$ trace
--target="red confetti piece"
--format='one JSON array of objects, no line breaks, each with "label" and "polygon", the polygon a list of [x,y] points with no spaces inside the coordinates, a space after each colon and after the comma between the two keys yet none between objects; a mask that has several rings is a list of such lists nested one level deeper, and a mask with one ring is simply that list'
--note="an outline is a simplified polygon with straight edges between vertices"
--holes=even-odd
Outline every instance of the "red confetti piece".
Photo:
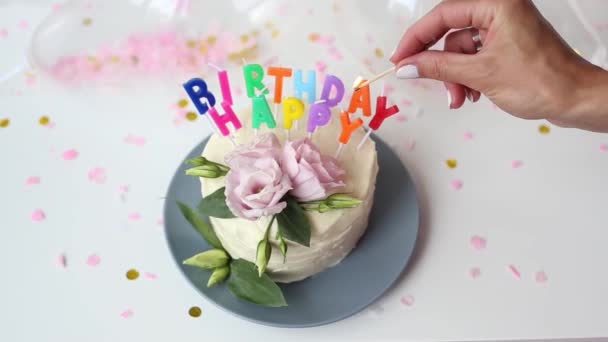
[{"label": "red confetti piece", "polygon": [[486,239],[477,235],[471,237],[470,242],[471,246],[476,250],[482,250],[486,248],[486,243],[487,245]]},{"label": "red confetti piece", "polygon": [[92,267],[98,266],[101,261],[101,258],[96,254],[92,254],[87,257],[86,264]]},{"label": "red confetti piece", "polygon": [[62,158],[65,160],[73,160],[77,158],[79,154],[75,149],[71,149],[64,151],[62,154]]},{"label": "red confetti piece", "polygon": [[546,283],[548,279],[548,278],[545,272],[543,271],[538,271],[535,276],[535,279],[537,283]]},{"label": "red confetti piece", "polygon": [[521,277],[521,275],[518,269],[513,265],[508,265],[507,269],[512,275],[518,279],[522,278]]},{"label": "red confetti piece", "polygon": [[401,305],[402,304],[406,306],[411,306],[413,305],[415,300],[413,296],[411,295],[405,295],[400,298]]},{"label": "red confetti piece", "polygon": [[519,167],[523,166],[523,161],[519,160],[513,160],[511,163],[511,167],[514,169],[521,168]]},{"label": "red confetti piece", "polygon": [[126,309],[120,313],[120,316],[125,319],[129,319],[130,318],[134,315],[134,311],[133,310],[129,308],[130,309]]},{"label": "red confetti piece", "polygon": [[88,179],[92,182],[99,184],[101,184],[105,183],[106,179],[107,178],[105,169],[98,167],[91,169],[88,173]]},{"label": "red confetti piece", "polygon": [[36,209],[32,212],[31,217],[32,221],[38,222],[42,221],[46,219],[46,216],[45,212],[41,209]]},{"label": "red confetti piece", "polygon": [[463,187],[463,183],[462,181],[458,179],[455,179],[450,182],[450,184],[451,188],[455,190],[459,190]]},{"label": "red confetti piece", "polygon": [[480,268],[476,267],[472,267],[469,271],[469,276],[474,279],[478,278],[481,274],[481,272]]},{"label": "red confetti piece", "polygon": [[25,180],[26,185],[32,185],[39,184],[40,182],[40,177],[36,176],[28,176],[30,177],[26,178],[26,182]]}]

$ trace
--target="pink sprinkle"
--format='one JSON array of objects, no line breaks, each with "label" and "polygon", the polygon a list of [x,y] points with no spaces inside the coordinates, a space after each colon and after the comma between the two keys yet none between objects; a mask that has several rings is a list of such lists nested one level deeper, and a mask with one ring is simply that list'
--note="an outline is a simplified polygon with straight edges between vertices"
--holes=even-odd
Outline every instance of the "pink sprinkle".
[{"label": "pink sprinkle", "polygon": [[29,25],[29,23],[24,19],[23,19],[18,23],[18,27],[23,30],[28,29]]},{"label": "pink sprinkle", "polygon": [[406,144],[406,147],[407,151],[411,151],[415,148],[416,144],[416,140],[412,138],[410,138]]},{"label": "pink sprinkle", "polygon": [[101,259],[98,255],[94,254],[92,254],[87,257],[86,264],[93,267],[97,266],[100,263]]},{"label": "pink sprinkle", "polygon": [[599,146],[599,150],[602,152],[608,152],[608,144],[600,144]]},{"label": "pink sprinkle", "polygon": [[51,6],[52,10],[54,11],[58,11],[60,8],[61,10],[62,4],[57,2],[58,3],[53,3]]},{"label": "pink sprinkle", "polygon": [[28,75],[26,78],[26,85],[31,87],[35,85],[36,81],[36,76],[32,75]]},{"label": "pink sprinkle", "polygon": [[159,225],[163,225],[164,223],[164,219],[165,218],[161,217],[159,218],[158,218],[156,222],[158,226]]},{"label": "pink sprinkle", "polygon": [[105,169],[98,167],[91,169],[88,173],[88,179],[92,182],[99,184],[101,184],[105,183],[106,179],[106,173]]},{"label": "pink sprinkle", "polygon": [[327,66],[325,62],[321,61],[316,61],[318,62],[315,62],[316,71],[319,72],[323,72],[325,71]]},{"label": "pink sprinkle", "polygon": [[121,185],[118,187],[118,191],[121,193],[125,193],[129,192],[130,188],[129,189],[129,185]]},{"label": "pink sprinkle", "polygon": [[466,140],[472,140],[473,138],[473,133],[468,131],[463,134],[463,138]]},{"label": "pink sprinkle", "polygon": [[406,296],[402,296],[400,300],[401,303],[406,306],[412,306],[414,303],[414,297],[411,295],[404,295]]},{"label": "pink sprinkle", "polygon": [[517,268],[513,265],[508,265],[508,269],[511,274],[515,277],[519,279],[521,278],[521,275]]},{"label": "pink sprinkle", "polygon": [[543,271],[538,271],[535,276],[535,278],[537,283],[546,283],[548,279],[548,278],[545,272]]},{"label": "pink sprinkle", "polygon": [[462,188],[463,184],[463,182],[461,180],[455,179],[450,182],[450,186],[455,190],[460,190]]},{"label": "pink sprinkle", "polygon": [[407,116],[403,114],[399,114],[396,116],[396,120],[399,122],[404,122],[408,121]]},{"label": "pink sprinkle", "polygon": [[77,158],[78,156],[78,151],[77,151],[74,149],[71,149],[64,151],[62,155],[62,158],[67,161],[68,160],[73,160]]},{"label": "pink sprinkle", "polygon": [[141,219],[141,215],[139,213],[133,212],[135,213],[131,213],[128,215],[128,219],[130,220],[134,220],[133,221]]},{"label": "pink sprinkle", "polygon": [[511,167],[514,169],[520,168],[523,164],[523,161],[519,160],[513,160],[511,163]]},{"label": "pink sprinkle", "polygon": [[56,257],[56,263],[59,267],[66,268],[67,266],[67,258],[65,254],[63,252]]},{"label": "pink sprinkle", "polygon": [[[146,138],[142,136],[138,136],[130,134],[123,140],[128,144],[133,144],[139,146],[143,146],[146,142]],[[182,113],[184,117],[187,111],[181,110],[179,112],[180,116]]]},{"label": "pink sprinkle", "polygon": [[147,278],[153,280],[157,278],[157,275],[153,273],[147,272],[145,272],[144,275]]},{"label": "pink sprinkle", "polygon": [[404,100],[401,100],[400,104],[406,107],[408,107],[412,105],[412,102],[406,99],[402,99]]},{"label": "pink sprinkle", "polygon": [[31,219],[36,222],[38,222],[42,221],[47,217],[42,209],[36,209],[32,212],[31,217]]},{"label": "pink sprinkle", "polygon": [[474,279],[478,278],[481,274],[481,272],[480,268],[476,267],[472,267],[469,271],[469,273],[470,277]]},{"label": "pink sprinkle", "polygon": [[0,29],[0,37],[3,38],[7,37],[8,35],[8,30],[4,28]]},{"label": "pink sprinkle", "polygon": [[133,310],[131,309],[126,309],[120,313],[120,316],[125,319],[127,319],[131,318],[134,314]]},{"label": "pink sprinkle", "polygon": [[30,176],[25,180],[26,185],[32,185],[39,184],[40,182],[40,177],[36,176]]},{"label": "pink sprinkle", "polygon": [[391,84],[386,83],[384,87],[384,94],[385,96],[389,96],[395,89]]},{"label": "pink sprinkle", "polygon": [[479,250],[485,249],[486,245],[486,239],[485,239],[482,237],[476,235],[471,237],[470,242],[471,245],[474,249]]}]

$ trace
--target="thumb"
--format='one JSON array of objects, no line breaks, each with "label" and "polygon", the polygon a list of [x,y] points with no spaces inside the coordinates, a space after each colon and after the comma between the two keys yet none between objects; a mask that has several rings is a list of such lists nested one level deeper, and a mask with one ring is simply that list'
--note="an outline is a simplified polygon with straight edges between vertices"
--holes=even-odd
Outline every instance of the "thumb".
[{"label": "thumb", "polygon": [[470,86],[475,86],[471,84],[477,78],[474,74],[477,68],[471,67],[477,64],[474,61],[474,55],[470,55],[450,52],[432,50],[430,51],[424,51],[400,61],[397,65],[396,77],[402,79],[426,78]]}]

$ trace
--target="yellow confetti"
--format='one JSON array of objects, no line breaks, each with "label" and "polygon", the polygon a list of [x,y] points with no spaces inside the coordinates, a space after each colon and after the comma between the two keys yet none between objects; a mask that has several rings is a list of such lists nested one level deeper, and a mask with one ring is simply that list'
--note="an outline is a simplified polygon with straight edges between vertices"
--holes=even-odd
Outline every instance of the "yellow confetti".
[{"label": "yellow confetti", "polygon": [[279,36],[280,32],[278,29],[274,29],[272,32],[271,36],[273,37],[271,38],[277,38]]},{"label": "yellow confetti", "polygon": [[550,126],[549,126],[545,124],[540,124],[538,128],[539,133],[544,134],[549,134],[551,129]]},{"label": "yellow confetti", "polygon": [[41,116],[38,121],[39,121],[39,124],[45,126],[43,125],[47,125],[50,121],[49,117],[47,116]]},{"label": "yellow confetti", "polygon": [[188,312],[190,316],[196,318],[201,316],[202,312],[203,311],[199,308],[201,307],[194,306],[190,308]]},{"label": "yellow confetti", "polygon": [[0,119],[0,127],[4,128],[9,126],[10,122],[11,121],[7,118],[2,118],[4,119]]},{"label": "yellow confetti", "polygon": [[201,55],[206,55],[208,51],[208,46],[206,44],[202,44],[199,48],[199,51]]},{"label": "yellow confetti", "polygon": [[246,34],[244,34],[240,36],[241,43],[247,43],[248,39],[249,41],[249,36]]},{"label": "yellow confetti", "polygon": [[197,46],[197,42],[194,40],[188,40],[187,43],[187,47],[190,48],[195,48]]},{"label": "yellow confetti", "polygon": [[267,21],[264,25],[267,29],[274,28],[274,23],[271,21]]},{"label": "yellow confetti", "polygon": [[110,60],[111,63],[115,64],[120,62],[120,57],[116,55],[112,55],[109,60]]},{"label": "yellow confetti", "polygon": [[195,113],[191,111],[186,113],[186,118],[190,121],[195,121],[198,117],[199,116]]},{"label": "yellow confetti", "polygon": [[376,56],[376,57],[380,58],[384,57],[384,53],[382,49],[378,48],[377,47],[374,51],[374,52]]},{"label": "yellow confetti", "polygon": [[319,40],[320,39],[320,35],[317,33],[311,33],[308,35],[308,39],[312,42],[315,42]]},{"label": "yellow confetti", "polygon": [[453,169],[457,167],[458,165],[458,163],[456,159],[449,159],[445,161],[447,168]]},{"label": "yellow confetti", "polygon": [[129,269],[126,273],[126,278],[129,280],[134,280],[138,278],[139,276],[139,272],[135,269]]},{"label": "yellow confetti", "polygon": [[181,108],[183,108],[189,105],[187,104],[189,103],[187,99],[180,99],[177,104]]},{"label": "yellow confetti", "polygon": [[217,37],[215,36],[210,36],[207,39],[207,43],[210,45],[216,44],[214,43],[217,41]]},{"label": "yellow confetti", "polygon": [[252,36],[257,37],[260,33],[261,32],[257,29],[254,29],[250,32]]},{"label": "yellow confetti", "polygon": [[90,26],[92,23],[92,19],[89,17],[87,17],[82,20],[82,24],[85,26]]}]

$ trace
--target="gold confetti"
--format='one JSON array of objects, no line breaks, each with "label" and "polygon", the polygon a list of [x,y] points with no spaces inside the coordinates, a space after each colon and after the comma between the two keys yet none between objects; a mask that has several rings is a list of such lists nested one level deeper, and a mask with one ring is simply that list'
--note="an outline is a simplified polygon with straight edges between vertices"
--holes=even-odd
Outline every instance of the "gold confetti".
[{"label": "gold confetti", "polygon": [[271,21],[267,21],[264,25],[267,29],[274,28],[274,23]]},{"label": "gold confetti", "polygon": [[453,169],[457,167],[458,165],[458,163],[456,159],[449,159],[445,161],[447,167],[451,169]]},{"label": "gold confetti", "polygon": [[116,55],[112,55],[109,60],[110,60],[111,63],[115,64],[120,62],[120,57]]},{"label": "gold confetti", "polygon": [[253,29],[250,33],[252,36],[257,37],[260,33],[261,32],[257,29]]},{"label": "gold confetti", "polygon": [[188,106],[188,100],[186,99],[180,99],[177,103],[180,108],[184,108],[184,107]]},{"label": "gold confetti", "polygon": [[539,133],[544,134],[549,134],[551,129],[550,126],[549,126],[545,124],[540,124],[538,128]]},{"label": "gold confetti", "polygon": [[384,57],[384,53],[382,49],[378,48],[377,47],[374,51],[374,52],[376,56],[376,57],[380,58]]},{"label": "gold confetti", "polygon": [[82,20],[82,24],[85,26],[90,26],[92,23],[92,19],[89,17],[87,17]]},{"label": "gold confetti", "polygon": [[186,118],[190,121],[195,121],[198,117],[199,116],[195,113],[191,111],[190,111],[186,113]]},{"label": "gold confetti", "polygon": [[197,42],[194,40],[188,40],[187,43],[187,47],[190,48],[195,48],[197,46]]},{"label": "gold confetti", "polygon": [[208,46],[206,44],[202,44],[199,48],[199,51],[201,55],[206,55],[208,51]]},{"label": "gold confetti", "polygon": [[195,317],[196,318],[201,316],[202,310],[201,311],[200,307],[194,306],[190,308],[188,312],[191,317]]},{"label": "gold confetti", "polygon": [[312,42],[315,42],[319,40],[320,39],[320,35],[317,33],[311,33],[308,35],[308,39]]},{"label": "gold confetti", "polygon": [[9,126],[10,122],[11,121],[7,118],[2,118],[4,119],[0,119],[0,127],[4,128]]},{"label": "gold confetti", "polygon": [[278,29],[274,29],[272,32],[271,36],[273,37],[271,38],[277,38],[279,36],[280,32]]},{"label": "gold confetti", "polygon": [[49,117],[47,116],[41,116],[38,121],[40,125],[47,125],[50,121]]},{"label": "gold confetti", "polygon": [[244,34],[240,36],[241,43],[247,43],[248,39],[249,41],[249,36],[246,34]]},{"label": "gold confetti", "polygon": [[214,43],[217,41],[217,37],[215,36],[210,36],[207,39],[207,43],[210,45],[216,44]]},{"label": "gold confetti", "polygon": [[139,276],[139,272],[135,269],[129,269],[126,273],[126,278],[129,280],[134,280],[138,278]]}]

